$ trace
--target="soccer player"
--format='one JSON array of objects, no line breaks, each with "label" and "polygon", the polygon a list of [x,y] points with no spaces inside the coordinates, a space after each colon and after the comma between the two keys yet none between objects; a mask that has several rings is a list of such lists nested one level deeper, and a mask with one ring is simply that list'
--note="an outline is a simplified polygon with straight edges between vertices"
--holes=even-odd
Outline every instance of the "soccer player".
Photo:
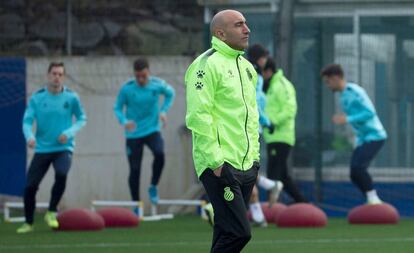
[{"label": "soccer player", "polygon": [[276,130],[272,132],[265,128],[263,134],[267,147],[267,175],[270,179],[282,181],[284,189],[293,199],[296,202],[308,202],[293,181],[288,170],[288,159],[290,151],[295,143],[295,121],[297,109],[296,94],[294,87],[288,79],[284,75],[281,69],[276,70],[276,65],[272,59],[268,58],[264,67],[263,74],[265,81],[264,88],[267,103],[265,109],[266,114],[274,125]]},{"label": "soccer player", "polygon": [[[24,192],[24,202],[25,222],[17,231],[17,233],[27,233],[33,231],[34,214],[36,203],[35,197],[39,185],[49,168],[52,163],[55,171],[55,181],[51,193],[51,197],[48,210],[44,218],[47,224],[52,228],[58,228],[59,224],[57,220],[57,206],[65,190],[67,175],[71,166],[72,154],[75,144],[75,135],[86,123],[86,116],[82,107],[79,97],[75,92],[64,86],[65,74],[64,63],[51,62],[48,68],[48,72],[47,76],[48,82],[46,86],[33,94],[26,109],[23,120],[23,131],[29,148],[33,148],[35,152],[28,171],[26,184]],[[36,121],[36,134],[32,133],[33,122]],[[73,122],[73,116],[76,116],[76,123]]]},{"label": "soccer player", "polygon": [[[175,93],[173,88],[163,80],[150,74],[148,59],[140,58],[134,62],[133,67],[135,77],[125,82],[121,88],[114,106],[114,112],[120,123],[125,129],[127,155],[130,169],[129,180],[129,187],[132,200],[136,201],[140,201],[140,182],[141,166],[144,144],[150,149],[154,157],[152,165],[152,177],[150,186],[148,190],[151,203],[157,204],[159,199],[157,187],[163,170],[165,158],[164,151],[164,143],[160,131],[160,121],[165,129],[167,122],[167,113],[173,102]],[[163,103],[161,107],[159,105],[159,99],[161,95],[163,98]],[[138,216],[138,208],[134,209]]]},{"label": "soccer player", "polygon": [[259,167],[259,126],[255,90],[257,79],[256,71],[249,61],[242,56],[248,45],[250,31],[242,14],[234,10],[225,10],[217,13],[213,18],[210,25],[210,29],[212,36],[212,47],[194,60],[187,70],[185,77],[187,109],[186,118],[186,125],[192,131],[193,151],[193,156],[196,172],[206,191],[214,209],[214,228],[211,252],[240,252],[251,238],[251,231],[246,212],[253,187],[256,181]]},{"label": "soccer player", "polygon": [[387,137],[387,134],[377,115],[375,108],[364,89],[360,86],[354,83],[347,82],[344,76],[343,68],[337,64],[330,64],[321,69],[321,76],[327,87],[334,92],[340,92],[340,104],[344,114],[337,114],[333,116],[332,120],[334,124],[339,125],[350,124],[356,136],[356,147],[353,152],[350,167],[350,176],[352,181],[366,197],[368,204],[380,204],[382,202],[373,186],[373,182],[368,170],[369,165],[383,145]]},{"label": "soccer player", "polygon": [[[267,128],[270,134],[274,132],[274,126],[265,113],[266,100],[266,96],[263,90],[263,79],[262,72],[268,56],[268,52],[261,44],[252,44],[247,50],[247,57],[254,67],[258,76],[256,87],[256,97],[259,114],[259,120],[260,126],[259,133],[262,134],[262,128]],[[256,185],[254,186],[250,202],[249,208],[251,212],[253,224],[262,227],[266,227],[267,223],[259,200],[259,192]],[[270,192],[269,204],[271,205],[276,202],[283,187],[283,183],[280,181],[274,181],[269,179],[262,175],[259,174],[257,184]]]}]

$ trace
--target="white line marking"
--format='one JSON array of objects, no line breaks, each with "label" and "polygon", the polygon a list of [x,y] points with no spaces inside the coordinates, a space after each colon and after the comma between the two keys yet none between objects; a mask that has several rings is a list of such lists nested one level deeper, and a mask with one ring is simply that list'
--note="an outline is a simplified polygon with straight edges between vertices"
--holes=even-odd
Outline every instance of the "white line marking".
[{"label": "white line marking", "polygon": [[[210,245],[211,241],[192,241],[170,242],[153,242],[131,243],[91,243],[69,244],[43,244],[21,245],[0,245],[0,250],[30,250],[34,248],[39,249],[52,249],[75,248],[122,248],[145,247],[152,247],[156,246],[160,247],[185,246],[187,247],[197,245],[197,246]],[[410,242],[414,242],[414,237],[397,237],[393,238],[375,238],[355,239],[351,238],[335,239],[312,239],[290,240],[253,240],[248,244],[261,245],[265,244],[267,245],[271,245],[302,244],[318,244],[359,243],[375,243],[384,242],[391,243]]]}]

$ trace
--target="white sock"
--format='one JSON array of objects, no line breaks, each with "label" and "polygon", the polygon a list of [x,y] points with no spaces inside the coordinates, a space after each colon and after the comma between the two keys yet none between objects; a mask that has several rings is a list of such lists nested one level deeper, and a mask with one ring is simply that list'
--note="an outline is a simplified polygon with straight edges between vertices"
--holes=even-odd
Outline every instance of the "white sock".
[{"label": "white sock", "polygon": [[368,199],[371,198],[373,198],[378,197],[377,193],[375,189],[374,189],[370,191],[368,191],[367,190],[366,195]]},{"label": "white sock", "polygon": [[252,217],[255,222],[260,222],[264,221],[265,218],[262,210],[260,202],[256,202],[254,203],[250,203],[250,210],[252,214]]},{"label": "white sock", "polygon": [[268,191],[269,190],[270,190],[275,187],[276,183],[276,182],[263,176],[259,176],[258,181],[258,185]]},{"label": "white sock", "polygon": [[374,203],[381,202],[381,201],[375,189],[374,189],[370,191],[367,191],[366,193],[367,201],[370,203]]}]

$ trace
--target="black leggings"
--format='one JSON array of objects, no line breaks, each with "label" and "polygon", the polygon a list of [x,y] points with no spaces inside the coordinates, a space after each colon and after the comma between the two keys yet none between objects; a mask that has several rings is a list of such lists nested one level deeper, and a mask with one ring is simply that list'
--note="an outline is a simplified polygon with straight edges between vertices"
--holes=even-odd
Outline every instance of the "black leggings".
[{"label": "black leggings", "polygon": [[382,140],[378,141],[374,141],[365,143],[357,147],[353,152],[351,160],[350,171],[350,176],[352,181],[359,189],[365,196],[366,191],[367,192],[374,189],[372,179],[368,172],[368,168],[371,162],[382,147],[385,141]]},{"label": "black leggings", "polygon": [[159,131],[149,135],[141,138],[127,139],[127,150],[128,160],[130,168],[129,181],[129,186],[132,200],[136,201],[140,200],[140,183],[141,165],[143,153],[144,144],[146,144],[149,148],[153,154],[154,158],[152,166],[152,174],[151,185],[158,185],[161,176],[165,161],[164,148],[163,140]]},{"label": "black leggings", "polygon": [[51,193],[51,197],[49,205],[49,211],[57,212],[57,206],[63,195],[66,185],[67,175],[71,166],[72,154],[70,151],[61,151],[63,152],[43,153],[36,153],[32,160],[28,171],[26,184],[24,192],[24,207],[26,223],[33,224],[35,207],[36,207],[36,193],[41,182],[48,170],[52,163],[55,171],[55,181]]},{"label": "black leggings", "polygon": [[268,161],[267,166],[267,175],[270,179],[275,180],[279,180],[283,182],[284,186],[284,190],[293,198],[295,202],[308,202],[301,193],[293,181],[289,174],[288,170],[288,166],[287,162],[291,148],[291,146],[285,143],[269,143],[267,146],[267,157]]}]

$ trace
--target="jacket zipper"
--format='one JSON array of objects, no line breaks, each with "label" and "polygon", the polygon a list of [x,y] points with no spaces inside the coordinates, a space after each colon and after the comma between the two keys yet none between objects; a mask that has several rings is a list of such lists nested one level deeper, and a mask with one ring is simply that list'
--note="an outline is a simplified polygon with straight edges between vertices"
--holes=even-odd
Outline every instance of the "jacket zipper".
[{"label": "jacket zipper", "polygon": [[243,83],[241,74],[238,61],[240,56],[239,54],[236,58],[236,65],[238,70],[240,81],[241,88],[243,101],[245,106],[246,111],[245,124],[245,131],[247,143],[247,148],[246,153],[243,159],[242,164],[242,168],[244,171],[244,163],[249,151],[250,145],[250,144],[247,131],[248,110],[248,108],[245,99],[244,94]]},{"label": "jacket zipper", "polygon": [[218,145],[221,146],[220,138],[218,126],[217,127],[217,135]]}]

